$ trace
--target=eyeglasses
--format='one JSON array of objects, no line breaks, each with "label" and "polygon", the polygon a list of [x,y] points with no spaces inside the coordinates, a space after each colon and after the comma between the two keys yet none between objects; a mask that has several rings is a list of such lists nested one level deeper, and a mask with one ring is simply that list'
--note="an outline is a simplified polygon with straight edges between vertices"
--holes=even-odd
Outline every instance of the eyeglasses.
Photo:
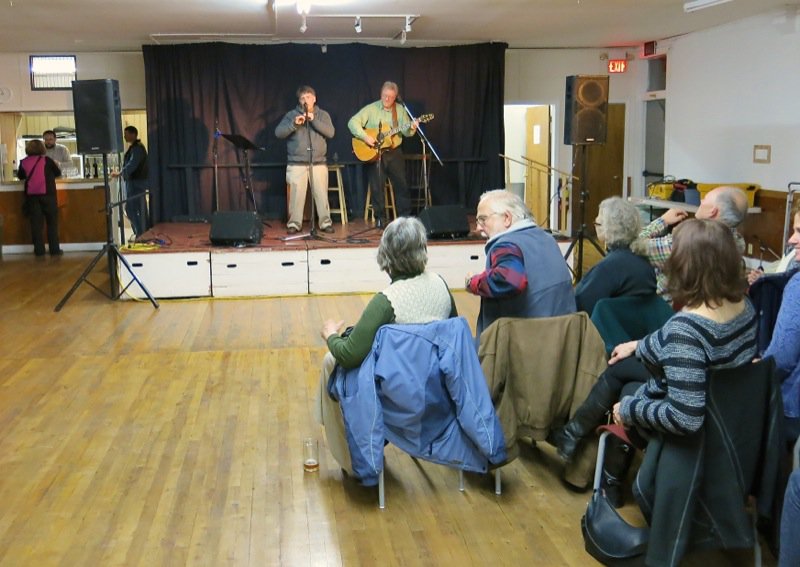
[{"label": "eyeglasses", "polygon": [[487,215],[480,215],[476,217],[476,221],[478,225],[485,225],[486,222],[490,216],[499,215],[505,214],[503,213],[493,212]]}]

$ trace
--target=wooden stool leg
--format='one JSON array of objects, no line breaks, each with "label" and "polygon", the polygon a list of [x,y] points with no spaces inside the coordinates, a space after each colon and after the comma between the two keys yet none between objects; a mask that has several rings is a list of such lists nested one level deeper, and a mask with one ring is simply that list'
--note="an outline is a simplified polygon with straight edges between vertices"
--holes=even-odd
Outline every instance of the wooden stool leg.
[{"label": "wooden stool leg", "polygon": [[339,203],[340,215],[343,226],[348,223],[348,215],[347,208],[343,186],[343,181],[341,173],[341,170],[337,169],[336,174],[338,187],[339,197]]},{"label": "wooden stool leg", "polygon": [[387,179],[385,187],[385,209],[391,210],[393,219],[397,219],[397,213],[395,205],[395,196],[393,188],[391,181]]},{"label": "wooden stool leg", "polygon": [[369,221],[370,215],[371,213],[374,219],[374,212],[372,208],[371,201],[371,188],[368,184],[368,190],[366,196],[364,212],[364,221]]}]

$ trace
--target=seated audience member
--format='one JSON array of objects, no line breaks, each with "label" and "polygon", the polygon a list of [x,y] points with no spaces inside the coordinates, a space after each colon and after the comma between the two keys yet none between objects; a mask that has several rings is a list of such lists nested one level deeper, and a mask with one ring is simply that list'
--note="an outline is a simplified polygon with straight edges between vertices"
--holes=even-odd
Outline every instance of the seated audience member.
[{"label": "seated audience member", "polygon": [[641,223],[638,209],[632,204],[619,197],[612,197],[601,201],[595,225],[598,238],[604,242],[608,251],[607,255],[584,276],[575,289],[576,308],[591,315],[595,305],[600,299],[624,296],[649,296],[656,293],[656,278],[654,270],[645,257],[636,253],[635,241],[641,229]]},{"label": "seated audience member", "polygon": [[[800,272],[794,275],[785,286],[770,344],[764,354],[765,357],[773,357],[782,378],[781,388],[782,392],[787,438],[792,441],[800,435]],[[796,260],[800,260],[800,209],[798,209],[793,218],[793,232],[787,243],[793,247]]]},{"label": "seated audience member", "polygon": [[[755,355],[756,314],[745,294],[746,282],[741,267],[741,257],[732,234],[722,223],[695,219],[681,223],[675,230],[671,253],[665,265],[669,293],[685,307],[660,329],[641,340],[620,344],[613,350],[608,370],[602,374],[585,401],[556,438],[559,455],[567,461],[573,457],[580,441],[591,434],[613,407],[613,421],[646,437],[651,430],[676,435],[688,435],[700,429],[705,418],[705,382],[709,370],[738,367],[750,363]],[[616,450],[608,452],[604,466],[603,484],[612,503],[621,504],[620,484],[629,463],[629,451]]]},{"label": "seated audience member", "polygon": [[779,567],[795,567],[800,565],[800,543],[797,538],[797,531],[800,524],[800,470],[794,470],[790,476],[784,498],[780,529],[780,540]]},{"label": "seated audience member", "polygon": [[[667,291],[666,277],[663,272],[665,264],[672,251],[673,239],[669,231],[673,227],[688,218],[688,213],[680,209],[669,209],[660,217],[656,219],[643,229],[639,236],[644,240],[645,247],[642,251],[656,270],[657,278],[657,291],[666,301],[671,301]],[[730,229],[736,241],[737,248],[740,253],[744,253],[745,247],[744,239],[735,229],[744,219],[747,213],[748,203],[746,194],[740,188],[729,186],[720,186],[708,192],[702,200],[695,214],[695,218],[702,219],[718,220]]]},{"label": "seated audience member", "polygon": [[383,232],[377,254],[378,266],[389,275],[391,282],[387,288],[373,296],[350,333],[344,336],[340,333],[344,321],[325,320],[320,336],[327,342],[329,351],[324,358],[320,381],[320,407],[317,419],[324,426],[329,449],[344,470],[351,474],[352,469],[341,410],[338,403],[330,398],[326,390],[328,379],[336,364],[348,369],[358,367],[370,351],[378,329],[385,324],[413,324],[426,323],[457,316],[457,311],[454,300],[445,281],[437,274],[426,271],[427,255],[427,244],[425,228],[420,221],[414,218],[400,217],[389,224]]},{"label": "seated audience member", "polygon": [[466,290],[481,297],[480,309],[476,326],[476,335],[479,340],[481,332],[497,319],[504,317],[550,317],[575,313],[575,301],[570,272],[554,238],[535,224],[530,211],[520,197],[505,190],[494,190],[483,193],[478,205],[476,218],[478,227],[488,239],[485,249],[486,257],[486,270],[478,274],[468,276],[466,280]]}]

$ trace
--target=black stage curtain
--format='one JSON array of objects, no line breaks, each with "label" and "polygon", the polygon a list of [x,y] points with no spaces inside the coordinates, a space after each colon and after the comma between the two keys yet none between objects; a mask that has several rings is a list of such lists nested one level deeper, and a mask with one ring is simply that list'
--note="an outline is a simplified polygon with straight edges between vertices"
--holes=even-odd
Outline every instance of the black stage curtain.
[{"label": "black stage curtain", "polygon": [[[364,182],[362,169],[353,155],[347,121],[362,106],[377,99],[384,80],[397,81],[403,99],[415,116],[433,112],[436,118],[423,127],[445,165],[433,164],[431,188],[434,205],[462,202],[473,209],[482,191],[503,186],[503,167],[498,154],[503,152],[504,53],[508,45],[500,43],[434,48],[386,48],[359,44],[329,45],[325,54],[318,45],[291,44],[268,46],[210,43],[172,46],[143,46],[146,80],[152,214],[156,223],[182,216],[202,216],[216,210],[246,210],[254,205],[266,217],[283,218],[286,212],[285,165],[285,142],[274,137],[274,129],[287,110],[297,105],[296,88],[307,83],[316,89],[318,105],[330,113],[337,133],[328,148],[328,160],[347,165],[345,183],[348,194],[348,207],[356,213],[363,209]],[[242,135],[264,150],[250,150],[252,196],[245,191],[244,154],[224,138],[214,136],[216,128],[221,132]],[[405,153],[419,153],[421,144],[416,137],[402,144]],[[213,157],[216,150],[218,164],[215,203]]]}]

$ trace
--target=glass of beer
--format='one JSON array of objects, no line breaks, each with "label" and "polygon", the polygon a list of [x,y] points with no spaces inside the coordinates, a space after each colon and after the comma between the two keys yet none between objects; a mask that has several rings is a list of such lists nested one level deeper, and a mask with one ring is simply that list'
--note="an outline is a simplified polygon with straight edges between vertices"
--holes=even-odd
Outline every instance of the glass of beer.
[{"label": "glass of beer", "polygon": [[318,443],[316,439],[310,437],[303,440],[303,467],[306,472],[317,472],[319,468]]}]

